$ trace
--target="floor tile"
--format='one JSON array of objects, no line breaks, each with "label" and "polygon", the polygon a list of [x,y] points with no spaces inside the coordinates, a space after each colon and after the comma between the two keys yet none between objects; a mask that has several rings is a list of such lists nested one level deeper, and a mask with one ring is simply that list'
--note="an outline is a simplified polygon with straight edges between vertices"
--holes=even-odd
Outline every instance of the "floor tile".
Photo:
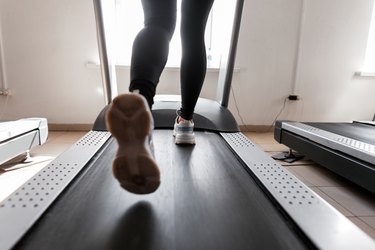
[{"label": "floor tile", "polygon": [[350,220],[356,225],[364,232],[368,235],[375,240],[375,230],[369,226],[361,220],[359,218],[355,217],[348,217],[349,221]]},{"label": "floor tile", "polygon": [[279,144],[273,137],[273,132],[262,133],[252,132],[244,132],[244,135],[248,137],[251,141],[264,151],[277,152],[283,151],[287,151],[290,149],[283,144]]},{"label": "floor tile", "polygon": [[356,216],[375,216],[375,195],[363,189],[355,187],[320,187],[319,189],[349,211]]},{"label": "floor tile", "polygon": [[284,145],[280,144],[262,144],[256,143],[256,145],[258,145],[263,151],[270,152],[274,152],[287,151],[290,149]]},{"label": "floor tile", "polygon": [[255,143],[260,144],[279,144],[273,137],[273,132],[262,133],[252,132],[244,132],[245,136],[246,136]]},{"label": "floor tile", "polygon": [[284,166],[284,170],[285,169],[291,173],[301,181],[307,186],[310,187],[315,187],[313,186],[315,185],[310,182],[297,172],[296,172],[291,168],[288,166]]},{"label": "floor tile", "polygon": [[53,142],[55,139],[59,137],[65,133],[67,132],[57,131],[49,131],[48,134],[47,143]]},{"label": "floor tile", "polygon": [[41,146],[35,148],[30,151],[30,155],[32,156],[36,156],[40,155],[45,156],[49,156],[56,157],[72,146],[72,143],[64,143],[57,144],[52,143],[48,144],[45,144]]},{"label": "floor tile", "polygon": [[50,141],[49,142],[49,143],[58,144],[65,144],[69,143],[72,144],[77,141],[86,134],[88,133],[83,131],[81,133],[81,131],[79,132],[64,132],[58,136],[57,136]]},{"label": "floor tile", "polygon": [[375,216],[371,216],[373,217],[359,217],[359,219],[360,219],[375,230]]},{"label": "floor tile", "polygon": [[337,175],[328,170],[327,169],[316,164],[312,165],[289,166],[289,167],[293,172],[298,173],[299,176],[301,176],[313,185],[315,186],[322,187],[330,187],[349,186],[353,185],[352,183]]},{"label": "floor tile", "polygon": [[313,191],[317,193],[317,194],[331,205],[336,209],[342,214],[347,217],[350,216],[354,216],[351,212],[338,203],[323,192],[317,187],[310,187]]}]

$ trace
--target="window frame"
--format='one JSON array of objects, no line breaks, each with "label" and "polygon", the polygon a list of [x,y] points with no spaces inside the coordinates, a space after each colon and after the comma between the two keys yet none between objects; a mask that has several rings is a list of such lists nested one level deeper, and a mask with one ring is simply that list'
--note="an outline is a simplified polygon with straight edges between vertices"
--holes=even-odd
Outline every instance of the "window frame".
[{"label": "window frame", "polygon": [[[143,26],[143,16],[141,4],[139,0],[135,0],[130,4],[131,0],[115,0],[116,14],[116,51],[119,52],[115,54],[118,56],[115,60],[117,65],[126,67],[130,65],[131,49],[135,36]],[[217,44],[220,36],[219,27],[223,23],[220,17],[222,14],[222,10],[226,4],[229,5],[226,0],[221,1],[216,1],[209,15],[207,23],[205,37],[207,57],[207,67],[210,69],[219,69],[221,60],[220,49],[220,44]],[[179,16],[180,10],[181,0],[178,0],[177,19],[176,29],[170,45],[170,52],[166,68],[180,68],[181,49],[179,32],[180,14]],[[122,14],[131,9],[133,15],[129,20],[135,16],[140,19],[135,21],[137,28],[129,28],[128,21],[125,20],[127,14]],[[230,22],[227,29],[232,27],[232,23]],[[128,9],[125,8],[127,4]]]}]

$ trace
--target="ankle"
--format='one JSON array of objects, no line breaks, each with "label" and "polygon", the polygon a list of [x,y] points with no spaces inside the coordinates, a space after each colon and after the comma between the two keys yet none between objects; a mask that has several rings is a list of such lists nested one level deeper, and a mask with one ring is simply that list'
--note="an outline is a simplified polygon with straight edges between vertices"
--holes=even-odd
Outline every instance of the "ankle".
[{"label": "ankle", "polygon": [[129,90],[131,94],[132,93],[134,94],[141,95],[145,100],[147,105],[150,109],[151,110],[154,103],[153,96],[154,98],[154,95],[148,91],[143,90],[145,89],[138,88],[134,88]]},{"label": "ankle", "polygon": [[192,114],[190,115],[186,115],[185,111],[184,113],[182,107],[181,109],[177,110],[177,112],[176,112],[178,117],[180,118],[178,119],[181,119],[185,121],[191,121],[193,120],[193,116]]},{"label": "ankle", "polygon": [[186,119],[182,118],[184,117],[178,116],[177,119],[177,123],[184,122],[186,122],[193,123],[193,119],[188,119],[190,120]]},{"label": "ankle", "polygon": [[186,120],[184,119],[180,116],[178,116],[177,120],[178,124],[179,122],[183,122]]}]

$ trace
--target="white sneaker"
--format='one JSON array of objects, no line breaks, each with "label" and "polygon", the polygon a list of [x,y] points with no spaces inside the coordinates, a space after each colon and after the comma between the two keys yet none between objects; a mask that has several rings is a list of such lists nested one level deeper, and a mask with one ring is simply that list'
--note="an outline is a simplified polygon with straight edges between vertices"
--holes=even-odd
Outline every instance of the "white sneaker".
[{"label": "white sneaker", "polygon": [[179,116],[178,115],[175,121],[173,135],[175,138],[175,143],[178,144],[195,144],[194,125],[194,124],[192,120],[186,120]]}]

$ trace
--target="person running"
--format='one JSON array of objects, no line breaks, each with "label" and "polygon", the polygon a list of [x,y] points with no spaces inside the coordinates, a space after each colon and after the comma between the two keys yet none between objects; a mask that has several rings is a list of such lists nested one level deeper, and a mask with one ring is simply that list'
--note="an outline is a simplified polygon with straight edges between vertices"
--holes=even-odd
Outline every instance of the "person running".
[{"label": "person running", "polygon": [[[106,115],[106,122],[108,129],[118,142],[118,150],[113,163],[113,173],[124,189],[137,194],[146,194],[154,192],[160,186],[160,171],[154,159],[152,138],[153,122],[151,112],[153,101],[160,76],[165,67],[168,57],[169,47],[176,25],[177,0],[141,0],[144,14],[144,27],[137,35],[133,43],[131,63],[129,93],[121,94],[114,99]],[[193,115],[196,104],[200,94],[205,77],[207,64],[204,37],[207,20],[214,0],[182,0],[181,7],[181,35],[182,56],[180,69],[181,99],[181,107],[177,112],[173,133],[176,144],[195,144]]]}]

